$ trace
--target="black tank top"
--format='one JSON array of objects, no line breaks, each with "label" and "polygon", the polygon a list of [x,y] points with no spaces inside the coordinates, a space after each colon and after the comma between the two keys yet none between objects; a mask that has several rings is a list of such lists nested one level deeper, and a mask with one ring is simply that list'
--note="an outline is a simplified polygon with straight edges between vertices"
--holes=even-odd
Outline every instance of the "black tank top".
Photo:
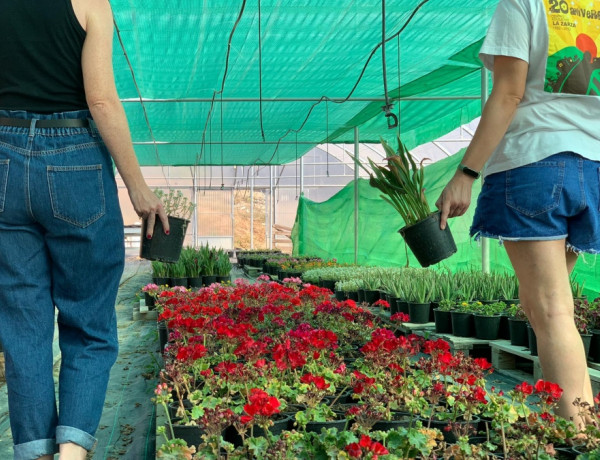
[{"label": "black tank top", "polygon": [[87,109],[81,65],[81,57],[83,44],[86,34],[76,17],[70,0],[0,0],[0,109],[17,110],[25,110],[38,113],[48,113]]}]

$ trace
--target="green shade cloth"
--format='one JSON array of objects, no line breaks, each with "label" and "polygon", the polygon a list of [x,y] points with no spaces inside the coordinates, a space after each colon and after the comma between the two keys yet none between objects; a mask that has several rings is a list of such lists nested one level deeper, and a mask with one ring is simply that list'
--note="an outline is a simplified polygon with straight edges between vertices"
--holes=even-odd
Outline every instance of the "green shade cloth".
[{"label": "green shade cloth", "polygon": [[[138,157],[142,165],[217,165],[284,164],[301,156],[317,144],[325,142],[353,142],[353,128],[359,125],[361,142],[379,142],[380,137],[394,138],[381,109],[383,102],[353,101],[341,104],[330,102],[264,101],[261,106],[265,142],[261,136],[260,103],[232,101],[241,98],[259,99],[261,85],[263,99],[302,98],[317,100],[323,96],[345,98],[350,95],[371,53],[381,40],[381,0],[261,0],[260,60],[258,0],[112,0],[111,4],[123,46],[116,37],[114,47],[114,69],[119,95],[123,99]],[[424,3],[398,38],[393,38],[386,44],[386,64],[389,93],[392,98],[414,96],[480,96],[481,65],[476,56],[498,0],[404,0],[386,2],[386,36],[391,37],[403,27],[419,4]],[[432,140],[479,116],[480,101],[464,99],[448,101],[403,101],[393,112],[400,110],[400,129],[409,148]],[[377,49],[353,93],[352,98],[380,98],[384,97],[381,49]],[[232,39],[229,58],[226,62],[228,39],[244,2],[245,7]],[[223,93],[216,96],[215,102],[195,102],[190,99],[211,100],[220,89],[227,65],[227,74]],[[140,96],[148,101],[141,105]],[[134,80],[126,56],[133,70]]]},{"label": "green shade cloth", "polygon": [[[341,263],[354,263],[354,181],[327,201],[318,204],[303,197],[299,198],[296,220],[292,232],[295,255],[311,255],[328,259],[335,258]],[[393,208],[380,197],[380,192],[369,185],[368,180],[359,179],[359,237],[358,263],[362,265],[421,267],[397,231],[405,224]],[[481,180],[474,182],[472,203],[466,215],[448,220],[457,248],[457,253],[431,268],[440,269],[449,269],[453,272],[461,270],[481,270],[481,244],[468,236],[477,198],[481,188]],[[443,189],[454,173],[464,152],[460,152],[425,168],[425,182],[426,196],[432,208]],[[581,284],[585,281],[585,290],[588,296],[596,297],[600,291],[600,266],[595,255],[586,254],[579,257],[574,272],[575,279]],[[495,239],[490,241],[490,266],[492,271],[513,271],[505,250]]]}]

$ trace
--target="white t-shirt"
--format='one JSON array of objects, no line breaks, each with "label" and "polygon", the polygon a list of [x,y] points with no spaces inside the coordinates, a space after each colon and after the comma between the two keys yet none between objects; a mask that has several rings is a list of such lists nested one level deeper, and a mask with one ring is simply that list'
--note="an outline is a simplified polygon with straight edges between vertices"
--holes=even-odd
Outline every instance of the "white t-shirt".
[{"label": "white t-shirt", "polygon": [[504,137],[486,164],[484,175],[502,171],[532,163],[563,151],[572,151],[592,160],[600,161],[600,60],[597,55],[600,48],[600,3],[589,0],[500,0],[479,56],[486,68],[493,70],[494,56],[499,55],[519,58],[529,63],[529,67],[524,96]]}]

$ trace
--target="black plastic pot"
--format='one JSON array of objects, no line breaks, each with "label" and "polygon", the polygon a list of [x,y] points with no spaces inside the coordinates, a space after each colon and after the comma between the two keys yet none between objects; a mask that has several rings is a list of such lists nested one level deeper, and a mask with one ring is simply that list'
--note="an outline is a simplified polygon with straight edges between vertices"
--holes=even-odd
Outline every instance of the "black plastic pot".
[{"label": "black plastic pot", "polygon": [[231,279],[230,275],[217,275],[216,278],[216,282],[221,283],[227,283],[231,281]]},{"label": "black plastic pot", "polygon": [[170,279],[170,284],[169,284],[171,287],[176,286],[182,286],[187,288],[188,286],[188,278],[186,277],[173,277],[171,278]]},{"label": "black plastic pot", "polygon": [[410,316],[409,322],[417,324],[423,324],[429,322],[430,303],[424,303],[408,302],[409,318]]},{"label": "black plastic pot", "polygon": [[332,291],[332,293],[335,289],[335,285],[336,281],[334,280],[321,280],[321,283],[322,287],[326,288]]},{"label": "black plastic pot", "polygon": [[160,286],[163,285],[168,285],[169,282],[169,278],[165,277],[152,277],[152,279],[153,283]]},{"label": "black plastic pot", "polygon": [[498,315],[494,316],[490,316],[474,314],[473,316],[474,320],[475,336],[477,339],[486,340],[495,340],[498,338],[498,334],[500,326],[501,316]]},{"label": "black plastic pot", "polygon": [[591,361],[596,362],[600,362],[600,329],[591,329],[592,337],[590,347],[589,356]]},{"label": "black plastic pot", "polygon": [[337,428],[338,432],[340,432],[344,430],[348,421],[346,418],[342,419],[324,422],[308,422],[306,426],[306,432],[321,433],[321,429],[324,428],[328,429],[331,428]]},{"label": "black plastic pot", "polygon": [[393,315],[399,312],[398,305],[398,303],[397,303],[399,299],[395,297],[390,296],[388,302],[390,306],[390,315]]},{"label": "black plastic pot", "polygon": [[336,300],[341,301],[347,300],[346,299],[347,297],[345,292],[336,290],[335,292],[335,296]]},{"label": "black plastic pot", "polygon": [[147,220],[143,218],[143,223],[141,233],[140,257],[146,259],[174,263],[178,261],[180,256],[184,241],[187,228],[190,221],[170,216],[168,217],[170,230],[170,235],[165,235],[160,219],[156,219],[154,227],[153,238],[147,239]]},{"label": "black plastic pot", "polygon": [[[181,439],[185,441],[188,446],[198,446],[202,441],[201,437],[203,433],[200,427],[194,425],[190,426],[176,424],[180,419],[172,419],[173,427],[175,438]],[[170,431],[167,425],[167,434],[170,438]]]},{"label": "black plastic pot", "polygon": [[584,347],[584,348],[586,359],[589,355],[589,353],[591,345],[591,341],[593,336],[591,333],[583,334],[580,333]]},{"label": "black plastic pot", "polygon": [[208,286],[216,282],[217,278],[216,275],[203,275],[203,284],[204,286]]},{"label": "black plastic pot", "polygon": [[404,314],[409,314],[408,302],[404,301],[406,300],[398,299],[397,302],[397,312],[406,313]]},{"label": "black plastic pot", "polygon": [[203,285],[203,277],[201,276],[197,276],[195,277],[189,277],[188,280],[188,286],[191,288],[201,288]]},{"label": "black plastic pot", "polygon": [[358,291],[346,291],[347,298],[355,301],[356,303],[358,300]]},{"label": "black plastic pot", "polygon": [[364,301],[371,305],[380,300],[379,293],[379,291],[375,290],[365,290],[364,293]]},{"label": "black plastic pot", "polygon": [[399,232],[423,268],[437,263],[449,257],[457,251],[456,245],[452,236],[449,226],[442,230],[440,228],[440,212],[438,211],[431,214],[425,219],[415,224],[403,227]]},{"label": "black plastic pot", "polygon": [[472,337],[474,333],[474,322],[472,313],[468,312],[462,312],[452,311],[451,314],[452,330],[453,335],[460,337]]},{"label": "black plastic pot", "polygon": [[537,342],[535,333],[533,329],[529,323],[527,323],[528,343],[528,347],[532,356],[536,356],[538,355],[537,346]]},{"label": "black plastic pot", "polygon": [[527,321],[513,318],[508,318],[509,325],[510,339],[511,345],[518,346],[523,346],[527,347],[528,345],[527,325]]},{"label": "black plastic pot", "polygon": [[[288,429],[290,422],[292,418],[291,415],[285,414],[276,414],[273,420],[273,425],[269,428],[269,432],[273,435],[280,435],[283,431]],[[230,425],[225,432],[225,440],[232,443],[235,447],[239,447],[243,445],[243,439],[233,425]],[[266,437],[265,429],[255,424],[252,430],[248,429],[245,435],[246,439],[251,436],[255,438],[260,437]]]},{"label": "black plastic pot", "polygon": [[159,341],[160,353],[162,354],[166,345],[168,341],[168,337],[169,333],[166,321],[162,320],[157,323],[158,332],[159,336]]},{"label": "black plastic pot", "polygon": [[153,310],[155,307],[155,298],[147,292],[144,292],[144,296],[145,304],[148,308],[149,310]]},{"label": "black plastic pot", "polygon": [[440,333],[452,333],[451,311],[442,311],[438,309],[434,309],[435,332]]}]

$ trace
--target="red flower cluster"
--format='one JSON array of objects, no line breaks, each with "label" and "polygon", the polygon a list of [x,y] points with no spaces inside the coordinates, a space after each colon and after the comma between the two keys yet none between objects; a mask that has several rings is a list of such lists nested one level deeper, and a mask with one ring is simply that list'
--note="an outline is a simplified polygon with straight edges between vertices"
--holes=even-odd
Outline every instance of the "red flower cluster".
[{"label": "red flower cluster", "polygon": [[402,312],[399,312],[392,315],[391,314],[390,320],[393,322],[399,322],[403,323],[405,322],[409,322],[410,318],[411,317],[407,314]]},{"label": "red flower cluster", "polygon": [[562,388],[558,384],[550,382],[545,381],[541,379],[536,382],[534,388],[536,393],[544,403],[548,404],[552,404],[558,401],[561,397],[563,393]]},{"label": "red flower cluster", "polygon": [[327,383],[323,377],[314,375],[310,373],[307,373],[302,376],[300,380],[301,383],[310,384],[314,384],[317,389],[322,390],[327,390],[331,385]]},{"label": "red flower cluster", "polygon": [[368,436],[362,434],[360,441],[357,443],[351,443],[344,448],[350,457],[356,459],[366,458],[370,454],[373,454],[367,458],[371,458],[377,460],[379,455],[386,455],[390,452],[381,443],[374,441]]},{"label": "red flower cluster", "polygon": [[244,411],[248,414],[241,417],[241,422],[245,424],[252,422],[257,416],[270,417],[275,414],[279,413],[280,401],[275,397],[270,396],[264,391],[257,388],[253,388],[249,397],[250,404],[244,405]]},{"label": "red flower cluster", "polygon": [[200,343],[194,343],[187,346],[182,346],[178,348],[176,359],[179,361],[186,361],[190,360],[193,361],[201,358],[205,356],[208,350]]},{"label": "red flower cluster", "polygon": [[515,386],[515,391],[521,394],[526,397],[527,396],[531,395],[533,392],[533,386],[526,382],[522,382],[522,383]]}]

